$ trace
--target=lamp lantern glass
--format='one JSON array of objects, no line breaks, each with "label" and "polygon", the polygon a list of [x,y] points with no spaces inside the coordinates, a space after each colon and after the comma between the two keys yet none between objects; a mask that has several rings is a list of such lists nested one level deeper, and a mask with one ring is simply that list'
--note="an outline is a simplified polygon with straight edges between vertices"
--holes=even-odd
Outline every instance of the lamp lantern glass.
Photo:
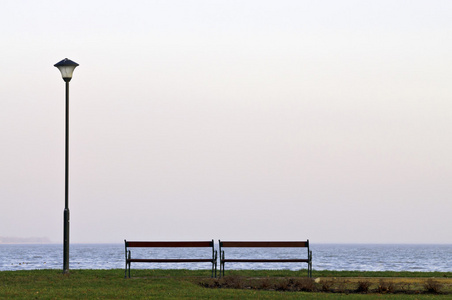
[{"label": "lamp lantern glass", "polygon": [[80,64],[77,64],[77,63],[66,58],[59,62],[54,65],[56,67],[60,70],[62,77],[65,82],[69,82],[71,80],[74,69]]}]

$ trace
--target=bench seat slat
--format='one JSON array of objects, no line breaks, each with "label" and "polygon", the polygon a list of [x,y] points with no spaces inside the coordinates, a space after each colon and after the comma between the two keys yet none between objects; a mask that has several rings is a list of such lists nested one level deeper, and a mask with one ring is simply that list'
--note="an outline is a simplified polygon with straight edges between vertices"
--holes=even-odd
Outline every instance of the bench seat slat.
[{"label": "bench seat slat", "polygon": [[171,263],[179,263],[198,262],[207,262],[212,263],[213,261],[213,259],[138,259],[134,258],[132,259],[127,259],[127,262],[141,262],[158,263],[162,263],[166,262]]},{"label": "bench seat slat", "polygon": [[248,248],[257,247],[307,247],[309,246],[308,242],[304,241],[249,241],[251,242],[243,241],[221,241],[221,247],[244,247]]},{"label": "bench seat slat", "polygon": [[276,262],[280,263],[289,262],[309,262],[309,260],[307,259],[222,259],[221,262],[260,262],[264,263],[271,262]]}]

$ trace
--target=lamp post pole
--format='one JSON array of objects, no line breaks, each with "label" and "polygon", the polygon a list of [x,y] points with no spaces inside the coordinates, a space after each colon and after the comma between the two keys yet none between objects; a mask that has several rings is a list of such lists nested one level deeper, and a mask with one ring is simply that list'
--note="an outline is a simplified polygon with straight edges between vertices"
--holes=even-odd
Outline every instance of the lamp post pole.
[{"label": "lamp post pole", "polygon": [[75,68],[78,64],[66,58],[53,66],[57,67],[59,69],[65,82],[65,97],[66,101],[65,105],[66,107],[65,120],[65,205],[63,219],[64,219],[63,238],[63,273],[65,274],[69,273],[69,221],[70,223],[69,214],[69,199],[68,195],[69,189],[69,83],[72,77],[72,74]]},{"label": "lamp post pole", "polygon": [[63,232],[64,230],[63,245],[63,273],[69,273],[69,221],[70,223],[69,214],[69,201],[68,197],[69,187],[69,81],[65,81],[66,91],[66,100],[65,105],[66,109],[65,118],[65,196],[64,221],[64,225]]}]

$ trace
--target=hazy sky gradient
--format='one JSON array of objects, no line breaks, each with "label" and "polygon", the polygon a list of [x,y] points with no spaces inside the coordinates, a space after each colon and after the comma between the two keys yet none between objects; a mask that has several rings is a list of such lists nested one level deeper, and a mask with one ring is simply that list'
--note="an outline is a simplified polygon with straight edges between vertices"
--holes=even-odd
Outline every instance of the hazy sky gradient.
[{"label": "hazy sky gradient", "polygon": [[70,84],[70,180],[71,242],[122,242],[124,238],[147,240],[233,239],[256,240],[309,240],[313,242],[398,243],[452,243],[452,88],[452,1],[93,1],[3,1],[0,6],[0,38],[2,46],[0,65],[0,236],[45,236],[62,243],[64,196],[64,82],[54,64],[66,57],[80,64]]}]

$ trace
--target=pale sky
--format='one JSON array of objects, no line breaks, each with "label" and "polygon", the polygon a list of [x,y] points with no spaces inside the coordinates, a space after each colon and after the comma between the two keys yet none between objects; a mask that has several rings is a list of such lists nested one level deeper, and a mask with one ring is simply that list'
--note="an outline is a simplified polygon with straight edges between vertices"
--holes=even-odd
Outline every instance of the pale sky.
[{"label": "pale sky", "polygon": [[125,240],[309,240],[314,243],[452,243],[452,1],[300,1],[206,1],[107,1],[91,0],[63,1],[1,0],[0,13],[0,237],[47,237],[53,242],[62,244],[64,197],[64,82],[54,64],[67,57],[80,64],[70,84],[70,243],[121,243]]}]

